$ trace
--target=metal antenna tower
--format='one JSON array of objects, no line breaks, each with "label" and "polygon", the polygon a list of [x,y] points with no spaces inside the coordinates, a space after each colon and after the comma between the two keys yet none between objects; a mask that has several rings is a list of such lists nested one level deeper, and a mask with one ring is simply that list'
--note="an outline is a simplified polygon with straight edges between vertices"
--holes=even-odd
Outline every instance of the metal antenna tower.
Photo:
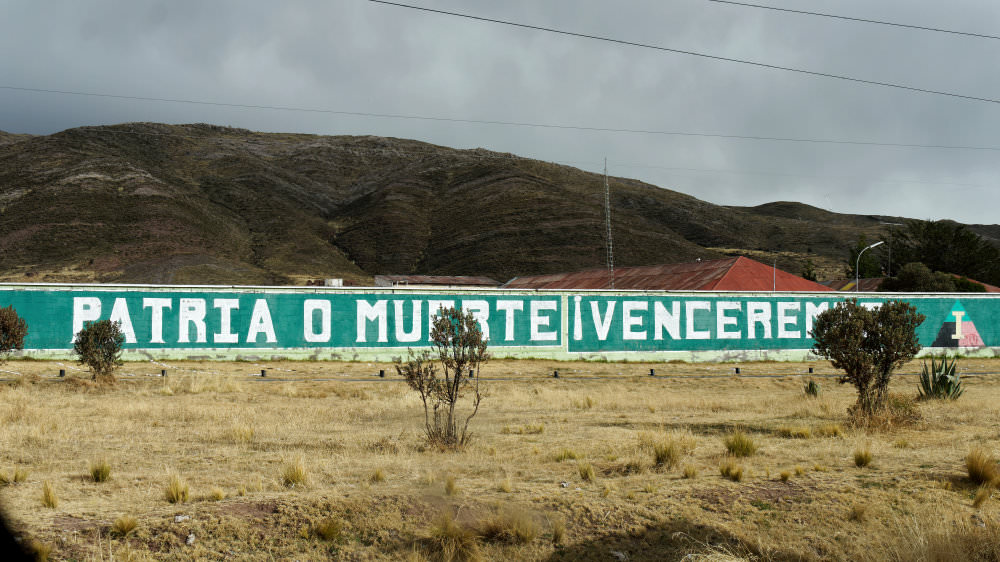
[{"label": "metal antenna tower", "polygon": [[607,266],[609,271],[610,281],[610,288],[614,289],[615,276],[614,271],[613,246],[611,222],[610,192],[607,174],[607,161],[605,157],[604,162],[604,176],[605,198],[606,232]]}]

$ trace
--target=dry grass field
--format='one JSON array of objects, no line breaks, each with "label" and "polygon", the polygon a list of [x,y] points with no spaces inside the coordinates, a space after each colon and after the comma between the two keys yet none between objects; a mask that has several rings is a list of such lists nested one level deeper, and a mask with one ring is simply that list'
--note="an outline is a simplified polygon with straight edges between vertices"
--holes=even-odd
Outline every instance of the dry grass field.
[{"label": "dry grass field", "polygon": [[[0,503],[20,533],[54,559],[88,560],[203,559],[274,560],[280,559],[413,560],[456,559],[525,560],[997,560],[1000,555],[1000,495],[969,480],[965,460],[971,449],[1000,454],[1000,374],[969,375],[964,396],[955,402],[917,402],[918,421],[869,433],[851,428],[845,411],[854,400],[853,388],[836,384],[829,364],[748,363],[733,377],[733,365],[495,361],[482,369],[490,394],[473,424],[473,444],[461,452],[426,449],[421,438],[423,413],[418,399],[385,363],[171,363],[166,378],[155,377],[161,364],[127,363],[115,388],[98,388],[81,381],[88,375],[69,363],[24,361],[7,363],[0,388]],[[961,370],[974,373],[1000,373],[1000,360],[963,360]],[[916,376],[895,377],[892,391],[909,397],[917,394]],[[807,366],[813,366],[823,391],[815,399],[803,393]],[[749,440],[731,445],[749,456],[730,455],[724,441],[738,431]],[[54,377],[60,367],[69,370],[66,380]],[[920,366],[914,362],[901,370],[913,374]]]}]

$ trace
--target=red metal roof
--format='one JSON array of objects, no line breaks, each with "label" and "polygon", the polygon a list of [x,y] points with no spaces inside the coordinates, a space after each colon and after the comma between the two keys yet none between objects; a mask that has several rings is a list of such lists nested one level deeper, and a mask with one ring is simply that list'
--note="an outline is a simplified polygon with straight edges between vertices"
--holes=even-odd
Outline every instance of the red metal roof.
[{"label": "red metal roof", "polygon": [[503,284],[496,280],[483,276],[451,276],[429,275],[376,275],[374,278],[376,286],[414,285],[473,286],[482,286],[497,287]]},{"label": "red metal roof", "polygon": [[[743,291],[829,291],[829,288],[745,257],[736,257],[723,259],[663,265],[616,268],[614,288],[624,290],[720,290]],[[523,289],[610,289],[610,278],[606,269],[594,269],[580,272],[518,277],[505,284],[504,288]]]}]

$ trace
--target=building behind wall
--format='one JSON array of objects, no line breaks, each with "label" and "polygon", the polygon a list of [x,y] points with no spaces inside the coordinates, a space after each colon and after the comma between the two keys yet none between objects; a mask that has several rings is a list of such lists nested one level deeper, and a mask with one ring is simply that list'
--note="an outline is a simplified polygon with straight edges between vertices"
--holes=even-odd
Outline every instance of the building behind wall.
[{"label": "building behind wall", "polygon": [[[828,287],[742,256],[722,259],[674,264],[616,268],[614,272],[614,290],[704,290],[727,291],[799,291],[814,292],[831,291]],[[611,279],[609,271],[603,268],[570,273],[517,277],[504,284],[504,288],[515,289],[562,289],[566,290],[587,289],[611,289]]]}]

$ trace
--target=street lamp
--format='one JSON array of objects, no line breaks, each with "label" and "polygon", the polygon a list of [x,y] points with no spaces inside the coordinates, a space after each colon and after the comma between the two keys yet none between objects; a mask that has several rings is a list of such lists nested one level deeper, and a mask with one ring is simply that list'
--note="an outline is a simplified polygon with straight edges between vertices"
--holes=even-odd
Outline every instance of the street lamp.
[{"label": "street lamp", "polygon": [[860,292],[860,272],[859,267],[861,255],[866,251],[873,248],[878,246],[884,243],[884,241],[880,241],[866,247],[859,252],[856,262],[856,292]]}]

